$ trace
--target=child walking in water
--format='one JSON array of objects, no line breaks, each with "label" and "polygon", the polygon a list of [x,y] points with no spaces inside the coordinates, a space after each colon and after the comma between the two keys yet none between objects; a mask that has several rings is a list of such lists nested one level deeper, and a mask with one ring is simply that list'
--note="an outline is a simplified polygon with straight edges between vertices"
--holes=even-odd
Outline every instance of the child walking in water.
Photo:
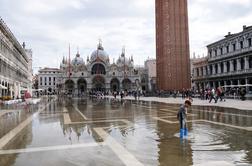
[{"label": "child walking in water", "polygon": [[180,127],[180,137],[187,136],[188,130],[186,124],[186,119],[187,109],[191,106],[191,102],[190,100],[186,100],[185,102],[180,108],[177,114],[177,117],[179,121]]}]

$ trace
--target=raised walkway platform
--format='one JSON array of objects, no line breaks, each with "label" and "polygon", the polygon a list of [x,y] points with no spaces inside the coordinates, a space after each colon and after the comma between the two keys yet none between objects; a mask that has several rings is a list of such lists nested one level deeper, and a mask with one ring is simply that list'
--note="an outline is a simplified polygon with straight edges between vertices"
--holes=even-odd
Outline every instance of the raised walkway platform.
[{"label": "raised walkway platform", "polygon": [[[252,102],[251,100],[243,101],[237,99],[237,100],[232,99],[228,99],[224,102],[225,101],[216,103],[215,104],[213,100],[212,103],[208,103],[210,102],[206,100],[202,100],[195,98],[193,100],[193,105],[200,106],[215,106],[229,108],[234,108],[242,110],[252,110]],[[167,98],[149,97],[140,97],[140,101],[152,101],[165,103],[176,104],[182,104],[184,101],[185,100],[180,97],[181,98]],[[134,100],[135,100],[134,97],[128,96],[123,99]],[[113,98],[113,96],[105,96],[108,98]],[[120,98],[120,96],[116,97],[119,98]]]}]

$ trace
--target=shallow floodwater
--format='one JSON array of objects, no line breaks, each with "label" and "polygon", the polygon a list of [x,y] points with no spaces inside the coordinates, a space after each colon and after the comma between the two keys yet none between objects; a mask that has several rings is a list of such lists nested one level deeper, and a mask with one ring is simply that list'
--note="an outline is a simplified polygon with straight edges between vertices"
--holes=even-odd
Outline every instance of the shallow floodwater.
[{"label": "shallow floodwater", "polygon": [[[179,105],[174,105],[154,102],[120,101],[105,99],[59,99],[48,104],[44,102],[31,107],[18,106],[4,109],[14,111],[1,115],[0,109],[0,139],[4,138],[5,135],[19,127],[27,118],[32,117],[32,122],[27,124],[21,131],[0,150],[0,166],[77,166],[81,165],[88,166],[121,166],[145,165],[149,166],[202,165],[252,165],[252,111],[248,111],[215,107],[193,107],[188,111],[187,124],[189,132],[187,137],[180,138],[179,131],[179,125],[177,121],[176,115]],[[46,106],[42,112],[35,113],[44,106]]]}]

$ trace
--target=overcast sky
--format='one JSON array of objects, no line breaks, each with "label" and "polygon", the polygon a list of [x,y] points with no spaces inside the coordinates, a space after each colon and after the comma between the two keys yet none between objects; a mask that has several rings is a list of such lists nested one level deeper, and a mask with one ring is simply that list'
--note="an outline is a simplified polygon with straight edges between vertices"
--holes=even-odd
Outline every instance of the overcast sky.
[{"label": "overcast sky", "polygon": [[[75,56],[78,46],[81,54],[84,59],[96,49],[99,38],[102,39],[105,50],[110,55],[111,61],[116,60],[121,52],[123,45],[126,49],[127,56],[133,55],[136,64],[143,65],[144,60],[148,58],[155,58],[155,0],[0,0],[0,14],[21,44],[24,40],[28,48],[32,48],[35,71],[40,67],[58,67],[63,56],[68,56],[68,43],[71,43],[71,57]],[[206,45],[220,39],[230,31],[233,33],[241,31],[243,25],[252,25],[252,0],[189,0],[190,51],[192,56],[194,51],[198,55],[206,54]]]}]

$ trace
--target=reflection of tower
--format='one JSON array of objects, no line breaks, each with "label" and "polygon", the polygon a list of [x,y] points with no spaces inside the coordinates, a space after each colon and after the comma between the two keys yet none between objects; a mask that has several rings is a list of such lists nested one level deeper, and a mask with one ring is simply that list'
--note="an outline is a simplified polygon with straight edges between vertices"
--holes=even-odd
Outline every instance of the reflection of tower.
[{"label": "reflection of tower", "polygon": [[189,48],[189,42],[188,21],[187,0],[156,0],[156,44],[157,66],[157,85],[160,90],[181,90],[184,88],[190,88],[190,71]]},{"label": "reflection of tower", "polygon": [[174,137],[175,134],[179,132],[179,128],[176,125],[178,124],[166,125],[168,124],[160,121],[157,121],[157,132],[160,139],[160,142],[158,146],[159,150],[158,152],[159,156],[158,161],[159,159],[159,165],[175,165],[184,166],[193,165],[193,154],[191,145],[189,140],[183,139],[178,138],[180,137]]}]

